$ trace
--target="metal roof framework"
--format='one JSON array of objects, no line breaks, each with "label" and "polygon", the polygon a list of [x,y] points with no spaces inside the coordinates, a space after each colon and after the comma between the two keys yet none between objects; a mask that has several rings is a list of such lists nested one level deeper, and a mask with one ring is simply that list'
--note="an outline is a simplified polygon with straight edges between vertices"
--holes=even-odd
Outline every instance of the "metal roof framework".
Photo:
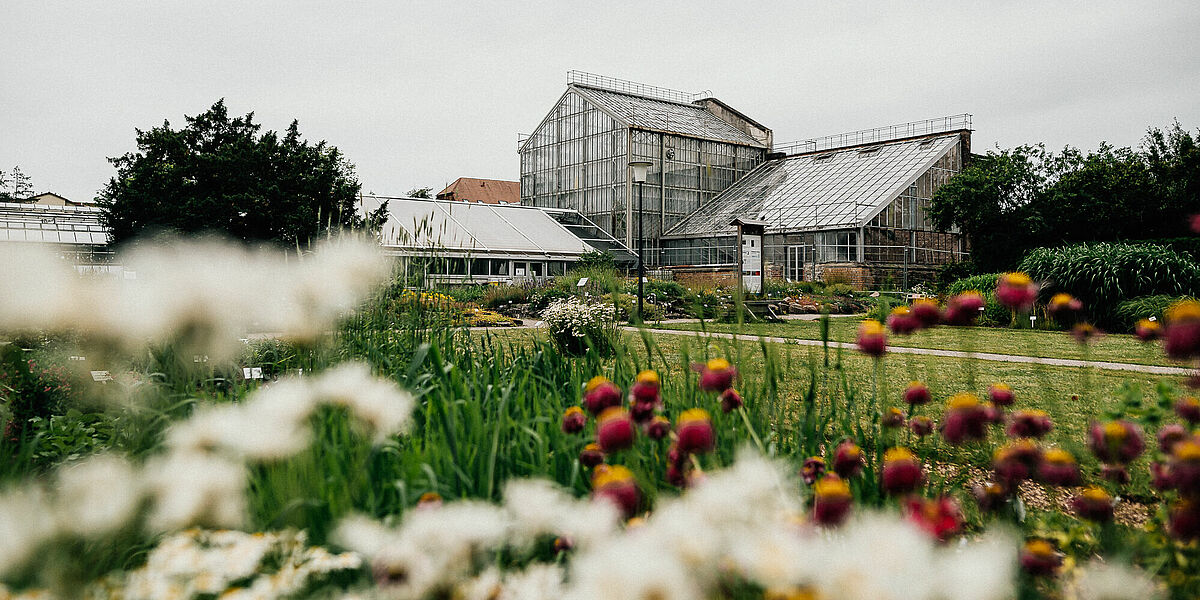
[{"label": "metal roof framework", "polygon": [[957,134],[895,141],[865,146],[790,156],[767,161],[665,233],[665,238],[685,238],[732,234],[735,230],[729,225],[735,218],[754,219],[769,223],[768,228],[775,232],[820,230],[863,227],[868,223],[941,158],[955,149],[960,142]]},{"label": "metal roof framework", "polygon": [[101,209],[93,206],[61,206],[24,203],[0,202],[0,242],[27,242],[63,244],[82,246],[105,246],[108,240],[107,231],[101,222]]}]

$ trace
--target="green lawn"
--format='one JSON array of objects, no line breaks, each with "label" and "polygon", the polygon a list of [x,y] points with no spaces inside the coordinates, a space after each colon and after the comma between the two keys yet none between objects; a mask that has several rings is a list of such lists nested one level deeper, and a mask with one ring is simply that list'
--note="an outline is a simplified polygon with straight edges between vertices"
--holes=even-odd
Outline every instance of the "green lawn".
[{"label": "green lawn", "polygon": [[[1166,359],[1159,343],[1144,344],[1131,335],[1107,334],[1093,340],[1086,351],[1066,332],[975,327],[958,327],[941,326],[906,336],[889,335],[888,342],[890,346],[970,351],[1021,355],[1048,358],[1082,359],[1140,364],[1182,366]],[[821,339],[819,321],[790,320],[780,323],[732,324],[710,323],[670,323],[653,325],[661,329],[697,330],[813,340]],[[853,342],[860,319],[845,317],[831,318],[830,341]]]}]

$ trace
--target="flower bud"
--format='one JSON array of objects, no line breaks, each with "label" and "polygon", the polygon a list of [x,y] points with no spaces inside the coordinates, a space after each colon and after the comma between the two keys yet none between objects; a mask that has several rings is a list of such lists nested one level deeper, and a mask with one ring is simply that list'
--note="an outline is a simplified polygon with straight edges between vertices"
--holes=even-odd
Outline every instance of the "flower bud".
[{"label": "flower bud", "polygon": [[1044,452],[1041,463],[1038,467],[1038,475],[1040,480],[1048,485],[1063,486],[1075,486],[1081,484],[1081,476],[1079,467],[1073,455],[1065,450],[1053,448]]},{"label": "flower bud", "polygon": [[1200,302],[1193,300],[1184,300],[1173,305],[1166,312],[1165,344],[1164,349],[1169,357],[1177,359],[1186,359],[1200,354]]},{"label": "flower bud", "polygon": [[660,415],[654,417],[645,426],[645,432],[648,437],[655,440],[659,440],[665,438],[670,433],[671,427],[669,420]]},{"label": "flower bud", "polygon": [[627,411],[617,407],[612,407],[605,410],[599,417],[597,421],[597,440],[605,455],[632,447],[634,440],[635,432],[634,425]]},{"label": "flower bud", "polygon": [[999,449],[994,453],[993,464],[996,480],[1011,489],[1021,482],[1034,476],[1038,471],[1043,457],[1041,449],[1030,439],[1018,439],[1007,444]]},{"label": "flower bud", "polygon": [[685,453],[703,453],[713,450],[715,442],[713,429],[708,412],[702,409],[695,408],[683,412],[677,420],[676,429],[679,450]]},{"label": "flower bud", "polygon": [[612,407],[621,406],[621,390],[604,376],[595,376],[585,385],[585,393],[582,405],[593,416],[598,415],[606,409]]},{"label": "flower bud", "polygon": [[882,326],[878,321],[869,319],[862,321],[858,329],[857,338],[857,346],[860,352],[872,357],[879,358],[886,352],[886,335]]},{"label": "flower bud", "polygon": [[1094,486],[1090,486],[1081,493],[1073,498],[1071,502],[1072,507],[1081,518],[1099,522],[1107,522],[1112,520],[1114,511],[1113,498],[1101,488]]},{"label": "flower bud", "polygon": [[725,413],[729,413],[743,406],[743,400],[737,391],[731,387],[723,392],[720,397],[722,411]]},{"label": "flower bud", "polygon": [[1048,541],[1040,539],[1032,539],[1025,543],[1020,554],[1019,561],[1023,570],[1031,576],[1053,576],[1062,565],[1063,557]]},{"label": "flower bud", "polygon": [[1188,430],[1183,425],[1176,423],[1172,423],[1163,426],[1159,431],[1157,435],[1158,444],[1161,452],[1165,454],[1170,454],[1177,443],[1190,437]]},{"label": "flower bud", "polygon": [[1175,502],[1171,507],[1168,514],[1168,530],[1171,536],[1181,541],[1187,542],[1200,539],[1200,500],[1193,497],[1184,497]]},{"label": "flower bud", "polygon": [[912,314],[909,308],[904,306],[900,306],[892,309],[886,320],[887,327],[895,334],[900,335],[906,335],[912,333],[920,328],[920,322]]},{"label": "flower bud", "polygon": [[906,388],[903,396],[904,402],[911,406],[928,404],[932,398],[931,394],[927,386],[919,381],[912,381]]},{"label": "flower bud", "polygon": [[931,299],[923,298],[919,298],[914,301],[910,309],[912,314],[920,324],[921,328],[927,328],[935,326],[941,321],[942,317],[941,311],[936,301]]},{"label": "flower bud", "polygon": [[896,447],[885,451],[883,466],[881,472],[881,484],[884,491],[889,494],[902,494],[914,491],[921,485],[923,478],[921,467],[915,455],[907,449],[902,447]]},{"label": "flower bud", "polygon": [[1053,429],[1052,421],[1046,412],[1032,409],[1014,411],[1010,416],[1006,434],[1011,437],[1042,438]]},{"label": "flower bud", "polygon": [[859,475],[863,469],[864,459],[861,448],[856,444],[850,440],[843,440],[835,449],[833,463],[833,469],[842,479],[848,479]]},{"label": "flower bud", "polygon": [[991,402],[995,405],[1001,407],[1011,406],[1015,400],[1015,396],[1010,386],[1002,383],[997,383],[989,386],[989,397]]},{"label": "flower bud", "polygon": [[581,408],[577,406],[572,406],[566,410],[563,416],[561,427],[563,432],[570,434],[578,433],[583,430],[586,424],[587,417]]},{"label": "flower bud", "polygon": [[1135,325],[1134,331],[1136,336],[1143,342],[1149,342],[1158,339],[1162,334],[1162,327],[1159,322],[1146,319],[1141,319]]},{"label": "flower bud", "polygon": [[802,466],[801,473],[802,480],[808,485],[812,485],[826,473],[826,464],[823,458],[819,457],[809,457],[804,462]]},{"label": "flower bud", "polygon": [[952,397],[948,403],[942,425],[942,434],[947,443],[957,445],[971,441],[979,441],[986,438],[989,419],[989,412],[974,394],[960,393]]},{"label": "flower bud", "polygon": [[1100,473],[1101,478],[1119,485],[1124,485],[1129,483],[1131,478],[1127,469],[1122,465],[1102,464]]},{"label": "flower bud", "polygon": [[814,490],[813,521],[820,525],[827,526],[837,526],[843,523],[848,515],[852,502],[852,496],[848,484],[835,474],[827,474],[815,483]]},{"label": "flower bud", "polygon": [[985,305],[982,295],[977,291],[968,291],[953,297],[948,302],[944,318],[949,324],[962,326],[969,325],[975,322]]},{"label": "flower bud", "polygon": [[1007,502],[1009,494],[1009,490],[999,483],[990,482],[985,485],[975,485],[972,489],[972,494],[982,512],[996,512]]},{"label": "flower bud", "polygon": [[911,432],[919,437],[924,437],[931,434],[934,426],[931,418],[923,415],[913,416],[909,421],[909,428]]},{"label": "flower bud", "polygon": [[605,499],[615,504],[627,518],[632,517],[636,512],[639,499],[639,492],[632,473],[628,468],[620,465],[612,465],[605,469],[595,471],[592,478],[593,497]]},{"label": "flower bud", "polygon": [[891,429],[903,427],[905,423],[905,413],[896,407],[889,407],[885,409],[881,418],[881,425],[882,427]]},{"label": "flower bud", "polygon": [[1047,305],[1047,313],[1057,322],[1063,324],[1068,324],[1076,319],[1079,315],[1082,309],[1082,302],[1066,293],[1058,293],[1051,297]]},{"label": "flower bud", "polygon": [[580,464],[587,468],[592,468],[603,463],[605,456],[599,445],[595,443],[588,443],[581,452],[579,458]]},{"label": "flower bud", "polygon": [[1200,400],[1191,396],[1178,399],[1174,405],[1174,410],[1178,416],[1192,426],[1196,426],[1200,421]]},{"label": "flower bud", "polygon": [[1137,458],[1144,450],[1143,432],[1137,425],[1125,420],[1107,422],[1102,425],[1098,423],[1093,424],[1090,433],[1090,447],[1097,458],[1103,462],[1123,464],[1130,462]]},{"label": "flower bud", "polygon": [[1071,329],[1071,334],[1077,343],[1082,344],[1086,344],[1101,336],[1102,332],[1094,326],[1088,323],[1078,323]]},{"label": "flower bud", "polygon": [[1169,468],[1174,486],[1181,494],[1190,495],[1200,495],[1200,437],[1195,437],[1181,441],[1174,445],[1169,464]]},{"label": "flower bud", "polygon": [[440,507],[443,505],[443,498],[436,492],[426,492],[420,496],[417,502],[417,508],[422,509],[432,509]]},{"label": "flower bud", "polygon": [[644,370],[637,375],[634,385],[631,387],[630,392],[631,401],[639,401],[655,403],[659,402],[660,390],[660,382],[659,377],[655,371],[651,370]]}]

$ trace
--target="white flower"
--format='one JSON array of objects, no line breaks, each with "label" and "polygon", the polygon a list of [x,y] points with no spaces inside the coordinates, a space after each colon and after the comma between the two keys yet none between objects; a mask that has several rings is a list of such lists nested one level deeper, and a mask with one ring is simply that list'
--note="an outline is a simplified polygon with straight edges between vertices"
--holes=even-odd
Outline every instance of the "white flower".
[{"label": "white flower", "polygon": [[540,479],[511,480],[506,486],[504,492],[505,508],[512,518],[513,542],[518,545],[528,544],[545,535],[566,536],[577,546],[585,546],[605,538],[617,530],[620,515],[612,503],[601,503],[577,499],[552,482]]},{"label": "white flower", "polygon": [[411,414],[415,403],[411,395],[392,382],[372,376],[368,366],[362,363],[345,363],[322,373],[312,386],[318,402],[344,406],[369,426],[375,434],[378,441],[405,430],[411,418]]},{"label": "white flower", "polygon": [[158,531],[169,531],[197,524],[221,527],[237,527],[244,521],[245,513],[246,470],[243,464],[209,454],[176,452],[151,460],[146,467],[146,482],[154,501],[149,520],[149,526]]},{"label": "white flower", "polygon": [[532,564],[523,571],[511,572],[506,574],[498,600],[557,600],[563,597],[564,587],[564,571],[556,565],[540,564]]},{"label": "white flower", "polygon": [[1077,600],[1138,600],[1158,598],[1160,595],[1153,581],[1142,571],[1133,567],[1106,563],[1094,560],[1080,568],[1074,580],[1069,584],[1068,588]]},{"label": "white flower", "polygon": [[8,491],[0,496],[0,574],[6,573],[22,565],[29,559],[42,543],[57,534],[57,525],[50,512],[45,509],[49,501],[39,485],[27,485]]},{"label": "white flower", "polygon": [[133,516],[143,498],[143,488],[139,476],[128,462],[111,455],[97,455],[63,467],[57,470],[54,508],[63,530],[83,536],[96,536],[126,525]]}]

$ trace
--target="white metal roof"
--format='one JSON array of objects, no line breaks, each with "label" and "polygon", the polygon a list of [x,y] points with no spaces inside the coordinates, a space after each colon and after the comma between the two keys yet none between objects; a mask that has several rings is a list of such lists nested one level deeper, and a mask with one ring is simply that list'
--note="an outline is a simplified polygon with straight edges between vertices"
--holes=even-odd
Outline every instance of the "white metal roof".
[{"label": "white metal roof", "polygon": [[107,244],[107,233],[100,219],[101,209],[93,206],[60,206],[25,203],[0,202],[0,242],[33,242],[80,245],[101,246]]},{"label": "white metal roof", "polygon": [[882,210],[936,162],[958,144],[958,134],[892,142],[780,158],[766,162],[665,233],[669,237],[693,237],[734,232],[730,224],[736,217],[766,221],[773,230],[827,229],[862,226]]},{"label": "white metal roof", "polygon": [[543,256],[576,256],[594,249],[544,211],[535,207],[500,205],[444,200],[364,196],[362,204],[365,211],[375,210],[383,201],[388,201],[388,218],[380,233],[382,246],[393,249],[498,255]]},{"label": "white metal roof", "polygon": [[757,147],[765,147],[765,144],[723,120],[699,105],[681,103],[580,85],[570,85],[572,89],[628,125],[636,128],[668,132]]}]

